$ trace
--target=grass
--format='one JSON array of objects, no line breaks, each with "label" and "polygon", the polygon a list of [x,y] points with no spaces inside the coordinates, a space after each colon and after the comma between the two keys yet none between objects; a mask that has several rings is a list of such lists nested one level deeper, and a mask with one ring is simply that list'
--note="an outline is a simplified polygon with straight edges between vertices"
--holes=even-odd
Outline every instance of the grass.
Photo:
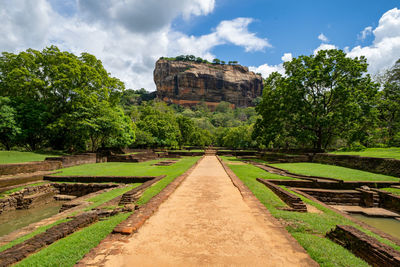
[{"label": "grass", "polygon": [[23,186],[21,186],[5,191],[0,193],[0,199],[1,199],[15,192],[17,192],[25,188],[27,188],[40,185],[47,183],[45,182],[38,182],[40,183],[35,183]]},{"label": "grass", "polygon": [[117,188],[103,193],[86,200],[93,203],[84,209],[87,211],[97,207],[121,195],[127,192],[140,185],[142,184],[140,183],[135,183],[128,186],[120,188]]},{"label": "grass", "polygon": [[400,196],[400,189],[398,188],[384,188],[380,189],[388,192],[389,192],[393,194],[398,195]]},{"label": "grass", "polygon": [[122,213],[91,225],[64,238],[59,240],[38,252],[26,258],[14,266],[17,266],[60,266],[74,266],[83,256],[100,243],[115,227],[117,225],[128,217],[132,213]]},{"label": "grass", "polygon": [[108,162],[106,163],[98,163],[81,165],[63,169],[59,169],[60,173],[54,175],[61,176],[81,175],[102,176],[155,176],[172,173],[177,169],[184,168],[191,162],[195,162],[194,158],[198,159],[198,157],[193,158],[187,157],[182,158],[176,163],[170,166],[150,166],[160,161],[164,161],[165,159],[160,160],[160,159],[137,163]]},{"label": "grass", "polygon": [[250,165],[233,165],[228,163],[228,165],[234,172],[254,194],[268,209],[274,217],[284,221],[287,226],[286,228],[299,243],[306,249],[310,256],[322,266],[368,266],[364,261],[356,257],[348,251],[335,243],[324,237],[327,232],[334,228],[337,224],[351,225],[359,229],[376,238],[380,241],[400,251],[400,247],[391,242],[376,235],[369,231],[364,229],[341,215],[314,202],[299,195],[307,204],[313,205],[323,213],[307,213],[293,212],[281,210],[278,208],[287,207],[285,203],[264,185],[256,181],[258,174],[253,169],[257,167]]},{"label": "grass", "polygon": [[400,147],[392,147],[388,148],[367,148],[361,151],[357,151],[339,152],[331,152],[332,154],[345,155],[356,155],[368,157],[388,158],[392,158],[400,160]]},{"label": "grass", "polygon": [[247,173],[253,177],[261,178],[266,179],[290,180],[299,180],[295,178],[294,178],[270,173],[255,166],[246,164],[240,165],[234,165],[236,161],[242,163],[242,161],[234,157],[223,156],[219,156],[223,159],[229,164],[230,162],[230,164],[235,166],[235,170],[243,174],[243,175]]},{"label": "grass", "polygon": [[59,156],[59,155],[52,153],[42,153],[30,152],[10,151],[0,151],[0,164],[19,163],[37,161],[42,161],[47,157],[55,157]]},{"label": "grass", "polygon": [[289,163],[269,164],[272,166],[290,171],[290,172],[303,175],[317,176],[340,179],[346,181],[399,181],[400,179],[395,177],[385,175],[377,174],[359,170],[342,167],[338,166],[330,165],[315,163],[309,163],[303,162],[301,163]]}]

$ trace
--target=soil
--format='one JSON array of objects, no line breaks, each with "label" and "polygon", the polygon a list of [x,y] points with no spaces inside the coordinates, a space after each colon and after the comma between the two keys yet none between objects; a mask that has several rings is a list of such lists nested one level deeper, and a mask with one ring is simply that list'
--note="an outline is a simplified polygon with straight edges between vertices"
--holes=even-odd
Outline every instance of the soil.
[{"label": "soil", "polygon": [[258,211],[251,208],[246,204],[237,188],[233,185],[229,177],[215,156],[206,156],[170,197],[161,205],[159,209],[136,233],[125,240],[113,243],[114,251],[106,256],[103,262],[107,266],[174,266],[225,265],[280,266],[309,266],[311,260],[306,252],[299,249],[300,245],[289,238],[287,233],[283,233],[282,226],[270,221],[260,220]]}]

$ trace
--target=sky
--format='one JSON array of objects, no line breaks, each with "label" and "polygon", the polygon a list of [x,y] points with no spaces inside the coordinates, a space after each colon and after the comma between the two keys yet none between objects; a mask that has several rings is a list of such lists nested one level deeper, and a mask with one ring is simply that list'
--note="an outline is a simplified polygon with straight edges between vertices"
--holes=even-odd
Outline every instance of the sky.
[{"label": "sky", "polygon": [[2,20],[0,27],[0,52],[6,51],[15,53],[31,48],[39,50],[51,45],[56,45],[61,49],[78,55],[84,51],[96,56],[110,73],[124,82],[127,88],[135,89],[144,88],[152,92],[156,89],[153,79],[153,72],[156,60],[163,56],[172,56],[191,54],[210,60],[217,58],[227,61],[235,60],[266,77],[273,71],[284,72],[282,63],[295,57],[315,54],[318,50],[335,48],[344,50],[349,57],[365,56],[369,64],[369,73],[374,75],[391,67],[400,56],[400,1],[384,0],[345,0],[326,1],[320,0],[195,0],[0,0],[0,16]]}]

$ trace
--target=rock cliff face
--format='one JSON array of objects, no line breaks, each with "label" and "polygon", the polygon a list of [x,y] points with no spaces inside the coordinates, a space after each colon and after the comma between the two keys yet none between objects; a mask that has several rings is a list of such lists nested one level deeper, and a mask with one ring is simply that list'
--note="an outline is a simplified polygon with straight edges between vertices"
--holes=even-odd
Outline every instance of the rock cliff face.
[{"label": "rock cliff face", "polygon": [[222,101],[226,101],[237,107],[243,107],[252,106],[253,99],[261,95],[263,86],[261,76],[249,71],[248,68],[240,65],[218,65],[207,63],[200,63],[185,61],[174,61],[161,59],[156,62],[154,73],[154,78],[157,88],[157,97],[165,102],[178,104],[186,106],[192,106],[202,101],[212,108],[216,106]]}]

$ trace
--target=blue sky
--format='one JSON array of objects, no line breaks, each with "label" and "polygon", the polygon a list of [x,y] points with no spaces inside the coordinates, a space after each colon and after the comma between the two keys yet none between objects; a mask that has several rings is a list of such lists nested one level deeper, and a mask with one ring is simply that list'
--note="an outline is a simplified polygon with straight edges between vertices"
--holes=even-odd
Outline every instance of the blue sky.
[{"label": "blue sky", "polygon": [[211,60],[216,57],[226,61],[235,60],[266,77],[273,71],[283,72],[282,62],[301,55],[310,55],[321,49],[339,48],[345,50],[350,57],[365,55],[370,65],[369,70],[372,75],[390,67],[400,56],[400,3],[396,1],[365,1],[353,0],[321,1],[221,0],[83,0],[0,0],[0,15],[2,19],[0,30],[0,51],[17,52],[28,48],[41,49],[50,45],[56,45],[61,49],[76,53],[89,52],[98,57],[112,74],[125,82],[127,88],[155,90],[152,74],[155,62],[160,56],[175,56],[181,54],[192,54]]}]

